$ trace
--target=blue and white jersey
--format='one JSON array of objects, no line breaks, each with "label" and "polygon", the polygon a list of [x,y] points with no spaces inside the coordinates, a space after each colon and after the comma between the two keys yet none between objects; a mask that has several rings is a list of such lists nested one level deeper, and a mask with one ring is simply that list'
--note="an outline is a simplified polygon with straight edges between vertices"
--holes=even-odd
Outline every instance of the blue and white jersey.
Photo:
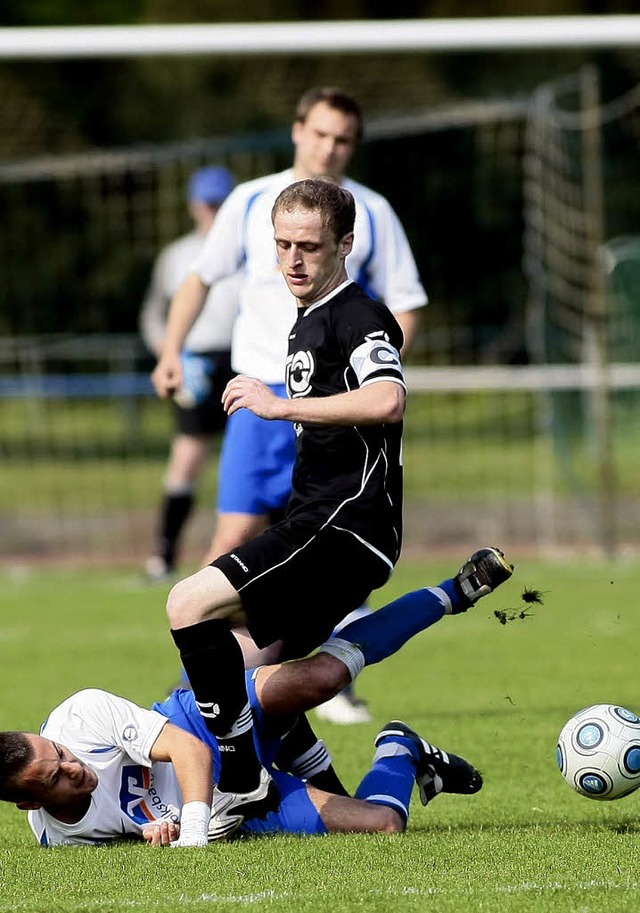
[{"label": "blue and white jersey", "polygon": [[[234,371],[256,377],[269,384],[283,383],[288,334],[296,318],[296,301],[289,291],[279,269],[271,219],[272,206],[279,193],[296,179],[292,169],[287,170],[238,185],[225,201],[208,235],[201,253],[193,263],[193,269],[206,285],[211,285],[243,268],[244,278],[240,292],[240,309],[234,325],[232,344],[232,364]],[[356,203],[355,239],[353,249],[346,261],[348,275],[371,295],[385,304],[396,314],[425,306],[427,300],[408,241],[397,216],[385,197],[346,177],[342,185],[354,195]]]},{"label": "blue and white jersey", "polygon": [[[29,823],[41,846],[94,845],[128,837],[141,839],[146,825],[162,820],[180,821],[182,796],[172,763],[151,761],[149,752],[167,721],[202,739],[211,749],[215,773],[219,768],[219,751],[215,737],[207,729],[191,690],[178,689],[170,697],[147,710],[119,696],[97,689],[86,689],[71,696],[54,709],[41,729],[42,736],[63,745],[98,774],[98,785],[91,795],[91,804],[85,816],[77,823],[65,824],[41,809],[28,812]],[[255,688],[255,669],[246,673],[247,688],[257,728],[259,757],[277,779],[282,797],[280,811],[269,815],[267,821],[245,821],[241,833],[251,835],[286,832],[304,834],[325,834],[327,830],[300,779],[273,770],[270,766],[280,743],[278,739],[263,733],[264,719]]]},{"label": "blue and white jersey", "polygon": [[67,747],[98,774],[98,786],[91,795],[90,808],[78,823],[68,824],[58,820],[42,809],[28,812],[29,823],[41,845],[92,844],[110,841],[117,836],[133,836],[141,839],[145,826],[162,819],[179,821],[182,796],[172,764],[167,762],[151,762],[150,751],[168,718],[155,711],[145,709],[125,699],[98,689],[85,689],[71,696],[53,710],[39,732],[42,736]]}]

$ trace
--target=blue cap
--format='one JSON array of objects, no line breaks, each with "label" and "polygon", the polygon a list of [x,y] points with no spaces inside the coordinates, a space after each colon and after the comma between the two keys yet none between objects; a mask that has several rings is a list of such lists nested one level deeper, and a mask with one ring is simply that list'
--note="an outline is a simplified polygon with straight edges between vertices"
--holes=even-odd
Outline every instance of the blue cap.
[{"label": "blue cap", "polygon": [[191,202],[202,202],[214,205],[218,205],[222,203],[233,189],[236,182],[232,173],[225,168],[220,166],[215,167],[211,166],[200,169],[193,173],[189,182],[188,197]]}]

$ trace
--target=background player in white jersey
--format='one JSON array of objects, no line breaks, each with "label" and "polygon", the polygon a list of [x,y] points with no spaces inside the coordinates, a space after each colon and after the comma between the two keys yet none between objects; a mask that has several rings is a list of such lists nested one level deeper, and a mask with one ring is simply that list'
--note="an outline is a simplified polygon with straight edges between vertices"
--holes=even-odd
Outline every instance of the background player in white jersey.
[{"label": "background player in white jersey", "polygon": [[[176,429],[165,475],[163,496],[159,508],[154,552],[145,564],[144,573],[149,582],[167,581],[176,570],[181,535],[194,507],[197,485],[210,451],[213,436],[223,430],[227,418],[220,402],[222,393],[231,375],[231,340],[233,324],[237,313],[241,274],[237,273],[215,284],[208,296],[201,314],[186,338],[183,359],[185,374],[182,391],[175,396],[172,404]],[[157,257],[139,316],[141,335],[147,347],[157,358],[161,355],[166,333],[167,317],[171,300],[200,252],[221,205],[235,186],[235,178],[225,167],[207,166],[194,172],[189,179],[187,196],[189,212],[194,224],[193,230],[167,245]]]},{"label": "background player in white jersey", "polygon": [[[70,697],[50,713],[39,734],[20,731],[0,732],[0,797],[29,812],[29,823],[42,846],[102,843],[135,836],[153,845],[202,846],[221,835],[210,832],[209,812],[220,763],[219,745],[203,721],[192,692],[181,689],[149,710],[100,689],[86,689]],[[259,756],[277,782],[281,793],[280,808],[263,819],[241,822],[238,834],[357,832],[393,832],[405,830],[414,780],[425,805],[441,792],[472,794],[482,788],[482,777],[469,763],[426,742],[405,724],[394,720],[378,733],[373,766],[352,798],[317,787],[333,764],[324,744],[318,740],[297,758],[282,754],[290,721],[340,689],[366,666],[379,662],[400,649],[410,638],[441,620],[447,614],[458,614],[506,580],[513,571],[497,548],[478,549],[453,578],[415,591],[346,627],[340,638],[332,637],[315,655],[301,660],[261,667],[246,675],[247,692],[255,719]]]},{"label": "background player in white jersey", "polygon": [[[287,335],[295,317],[295,303],[283,280],[274,251],[270,218],[272,205],[279,192],[294,180],[329,176],[341,182],[356,199],[356,236],[346,265],[350,276],[393,311],[404,332],[403,350],[408,349],[417,332],[420,309],[428,302],[404,230],[387,199],[344,175],[362,134],[363,121],[359,102],[339,89],[327,87],[308,90],[299,101],[292,130],[294,161],[290,169],[239,185],[226,202],[200,256],[172,303],[167,343],[153,377],[158,393],[164,397],[181,384],[180,350],[188,330],[199,311],[209,288],[243,264],[245,276],[241,292],[241,310],[234,328],[231,363],[235,371],[259,378],[278,395],[285,395],[284,380]],[[288,502],[296,444],[290,422],[267,422],[244,409],[230,417],[225,434],[220,465],[217,523],[207,562],[259,534]],[[371,718],[365,705],[346,693],[320,711],[325,718],[340,722],[364,722]]]}]

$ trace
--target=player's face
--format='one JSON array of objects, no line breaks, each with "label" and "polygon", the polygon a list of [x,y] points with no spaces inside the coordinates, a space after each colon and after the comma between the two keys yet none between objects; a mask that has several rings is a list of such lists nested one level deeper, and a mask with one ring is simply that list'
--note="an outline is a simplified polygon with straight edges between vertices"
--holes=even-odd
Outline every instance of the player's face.
[{"label": "player's face", "polygon": [[291,211],[278,211],[274,218],[274,232],[281,271],[291,292],[303,306],[307,306],[321,299],[347,278],[344,261],[352,246],[353,233],[347,234],[338,242],[323,224],[321,212],[297,208]]},{"label": "player's face", "polygon": [[333,108],[322,100],[311,108],[304,122],[294,122],[292,136],[295,148],[294,168],[297,180],[318,178],[324,176],[341,177],[348,166],[357,145],[358,129],[357,119],[353,116]]},{"label": "player's face", "polygon": [[29,798],[30,803],[52,808],[74,807],[86,800],[98,785],[98,777],[94,770],[75,757],[65,746],[34,734],[28,736],[33,745],[35,754],[33,759],[22,772],[19,784]]},{"label": "player's face", "polygon": [[199,233],[206,235],[212,226],[220,207],[211,205],[207,203],[199,201],[192,201],[189,206],[190,212],[196,228]]}]

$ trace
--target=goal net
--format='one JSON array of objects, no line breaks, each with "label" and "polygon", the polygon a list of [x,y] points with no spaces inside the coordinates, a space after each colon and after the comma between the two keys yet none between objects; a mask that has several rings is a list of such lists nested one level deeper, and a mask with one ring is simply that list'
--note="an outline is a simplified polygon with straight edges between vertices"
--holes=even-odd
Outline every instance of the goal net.
[{"label": "goal net", "polygon": [[[490,540],[556,552],[559,546],[612,550],[615,544],[637,546],[640,510],[635,468],[638,462],[637,243],[634,219],[638,124],[635,93],[603,103],[581,73],[526,94],[476,99],[442,98],[442,81],[422,48],[393,52],[388,49],[300,58],[294,54],[265,55],[251,104],[272,114],[269,128],[214,133],[201,139],[140,144],[68,154],[63,150],[0,158],[0,273],[8,307],[0,311],[0,429],[5,485],[0,491],[0,548],[10,560],[130,561],[143,559],[150,548],[172,428],[170,411],[151,392],[148,373],[153,365],[137,334],[137,312],[158,249],[188,228],[184,191],[189,173],[202,164],[225,163],[243,180],[287,166],[292,156],[288,127],[299,88],[318,83],[345,85],[364,102],[368,129],[352,173],[390,198],[408,233],[431,300],[406,371],[411,393],[406,422],[407,548],[448,549]],[[208,540],[214,518],[216,459],[202,483],[201,508],[187,534],[184,555],[198,562]],[[225,67],[226,82],[250,80],[248,65],[240,59]],[[167,91],[175,103],[178,80],[167,80]],[[220,80],[222,105],[232,106]]]},{"label": "goal net", "polygon": [[612,552],[624,496],[617,486],[624,471],[618,464],[621,452],[637,452],[638,366],[640,359],[640,322],[639,317],[640,241],[635,194],[638,184],[638,148],[640,144],[640,86],[613,100],[602,100],[598,71],[587,66],[575,75],[539,87],[533,95],[527,126],[524,159],[524,189],[525,211],[524,262],[529,281],[528,338],[532,362],[543,365],[563,365],[577,377],[590,377],[589,383],[566,390],[547,390],[544,396],[543,420],[552,442],[559,485],[596,509],[584,517],[592,523],[604,548]]}]

